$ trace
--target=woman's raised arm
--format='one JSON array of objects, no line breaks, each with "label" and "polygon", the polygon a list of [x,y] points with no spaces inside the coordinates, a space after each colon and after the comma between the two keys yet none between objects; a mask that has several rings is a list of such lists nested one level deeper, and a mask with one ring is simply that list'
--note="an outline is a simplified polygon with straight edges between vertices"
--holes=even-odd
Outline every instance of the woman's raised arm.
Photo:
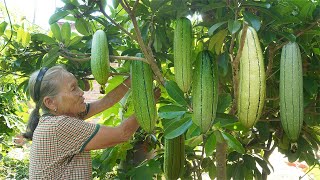
[{"label": "woman's raised arm", "polygon": [[107,94],[101,99],[98,100],[91,103],[90,104],[90,108],[87,114],[84,118],[85,119],[87,119],[111,107],[115,104],[122,99],[122,98],[127,92],[131,86],[131,80],[129,76],[123,83],[122,83],[115,88]]}]

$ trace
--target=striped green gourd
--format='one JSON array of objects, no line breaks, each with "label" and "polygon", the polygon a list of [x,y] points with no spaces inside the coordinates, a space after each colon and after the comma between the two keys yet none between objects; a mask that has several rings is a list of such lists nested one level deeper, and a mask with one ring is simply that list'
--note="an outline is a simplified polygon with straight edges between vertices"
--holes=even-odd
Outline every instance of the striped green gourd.
[{"label": "striped green gourd", "polygon": [[175,180],[179,178],[182,174],[184,169],[185,155],[185,147],[184,140],[185,142],[184,134],[181,135],[172,139],[165,139],[165,143],[164,160],[164,164],[163,166],[166,179],[167,180]]},{"label": "striped green gourd", "polygon": [[201,51],[198,55],[195,63],[195,67],[193,77],[192,87],[193,101],[192,99],[193,107],[193,117],[192,119],[195,124],[200,127],[201,131],[204,133],[210,129],[214,120],[216,116],[216,112],[218,100],[218,87],[217,64],[213,60],[213,56],[210,51],[206,50],[205,51]]},{"label": "striped green gourd", "polygon": [[300,50],[298,44],[294,42],[290,42],[282,48],[281,60],[280,65],[280,115],[282,126],[285,132],[289,139],[293,142],[297,141],[302,127],[303,121],[303,82],[302,63]]},{"label": "striped green gourd", "polygon": [[107,38],[105,32],[102,30],[97,30],[94,34],[93,36],[91,50],[91,67],[92,75],[93,75],[95,79],[99,84],[104,86],[107,82],[109,75],[110,69],[109,54]]},{"label": "striped green gourd", "polygon": [[187,92],[189,89],[191,85],[192,75],[192,65],[191,56],[192,48],[191,50],[192,44],[192,29],[190,20],[187,18],[183,17],[176,20],[176,26],[174,32],[174,46],[173,50],[174,58],[174,65],[175,79],[178,85],[183,92]]},{"label": "striped green gourd", "polygon": [[147,132],[151,133],[155,126],[157,113],[156,109],[156,105],[154,97],[153,86],[153,74],[150,65],[144,62],[140,61],[133,61],[131,67],[131,82],[132,92],[133,104],[137,120],[142,128]]},{"label": "striped green gourd", "polygon": [[[247,128],[250,128],[254,126],[256,122],[260,119],[264,105],[266,93],[266,81],[264,63],[263,56],[259,41],[258,36],[254,28],[249,26],[247,30],[246,36],[243,48],[240,59],[239,81],[238,102],[238,118],[242,125],[243,125]],[[241,39],[242,30],[239,34],[239,39]]]}]

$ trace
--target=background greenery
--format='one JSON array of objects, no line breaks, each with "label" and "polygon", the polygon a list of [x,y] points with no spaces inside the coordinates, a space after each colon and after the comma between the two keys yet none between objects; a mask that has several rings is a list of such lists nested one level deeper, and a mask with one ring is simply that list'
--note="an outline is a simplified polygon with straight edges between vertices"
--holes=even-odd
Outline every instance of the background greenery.
[{"label": "background greenery", "polygon": [[[51,31],[45,32],[23,20],[13,21],[9,19],[2,21],[0,25],[1,46],[0,69],[0,160],[0,178],[12,178],[21,179],[27,176],[27,158],[17,160],[10,158],[9,152],[17,147],[11,142],[15,136],[23,131],[28,117],[28,107],[32,107],[27,90],[28,75],[43,66],[51,66],[64,63],[68,70],[75,74],[84,89],[92,80],[90,65],[90,52],[92,36],[97,29],[104,29],[108,38],[111,61],[118,64],[117,68],[112,69],[112,75],[105,90],[107,92],[123,81],[123,76],[129,75],[131,60],[126,56],[134,56],[139,52],[144,53],[146,58],[152,65],[156,78],[155,85],[163,90],[158,106],[158,125],[152,134],[146,134],[143,130],[139,130],[131,141],[108,149],[93,152],[93,176],[97,178],[142,179],[162,178],[163,148],[164,137],[175,137],[185,132],[186,137],[186,156],[184,179],[201,179],[201,174],[207,172],[211,178],[224,179],[265,179],[272,169],[272,165],[267,160],[276,147],[291,161],[305,161],[312,168],[319,168],[319,158],[317,154],[320,142],[320,96],[319,92],[320,80],[320,26],[320,3],[316,0],[198,0],[143,0],[139,1],[123,0],[113,0],[111,5],[104,0],[63,0],[65,6],[57,9],[48,21],[51,25]],[[219,68],[219,101],[217,118],[212,129],[205,134],[201,134],[197,126],[193,124],[190,118],[190,103],[192,99],[192,92],[183,94],[174,82],[172,49],[173,45],[173,34],[175,18],[186,16],[192,20],[193,28],[193,60],[199,51],[207,49],[213,53]],[[237,67],[237,53],[239,46],[238,32],[244,27],[244,21],[257,30],[263,51],[267,78],[267,98],[261,119],[253,129],[246,129],[237,122],[235,101],[236,97],[234,91],[238,80],[235,74]],[[290,40],[298,43],[302,52],[304,89],[304,123],[298,143],[298,151],[293,153],[290,148],[290,143],[282,130],[279,115],[279,70],[281,47]],[[123,100],[97,117],[101,118],[100,123],[107,125],[116,125],[133,113],[132,100],[129,92]],[[110,16],[105,11],[106,5],[111,8]],[[217,168],[217,164],[222,163],[225,167]],[[225,154],[228,162],[223,163]],[[9,13],[7,17],[16,18]]]}]

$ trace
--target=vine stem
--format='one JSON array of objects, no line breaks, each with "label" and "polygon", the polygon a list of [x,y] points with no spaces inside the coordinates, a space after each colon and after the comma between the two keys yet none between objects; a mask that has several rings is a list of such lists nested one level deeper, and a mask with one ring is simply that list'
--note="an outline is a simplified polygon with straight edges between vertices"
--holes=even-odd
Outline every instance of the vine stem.
[{"label": "vine stem", "polygon": [[5,7],[8,17],[10,25],[11,30],[10,37],[6,44],[4,45],[0,51],[0,52],[10,43],[12,39],[13,29],[13,25],[12,24],[10,15],[7,7],[6,0],[4,0]]},{"label": "vine stem", "polygon": [[198,168],[199,172],[198,175],[198,179],[202,180],[200,179],[202,179],[201,168],[202,163],[204,158],[203,159],[204,155],[204,150],[205,148],[204,147],[206,143],[207,139],[205,135],[203,137],[203,143],[201,153],[201,157],[199,161],[199,166],[198,164],[199,170]]},{"label": "vine stem", "polygon": [[[112,72],[108,75],[113,76],[130,76],[130,73],[114,73]],[[95,80],[95,78],[85,78],[83,79],[91,80]]]},{"label": "vine stem", "polygon": [[19,74],[17,73],[4,70],[1,69],[0,72],[0,78],[2,74],[3,75],[8,75],[9,74],[22,77],[30,77],[28,75],[24,74]]},{"label": "vine stem", "polygon": [[[151,68],[156,76],[157,79],[156,80],[160,82],[163,86],[165,82],[160,70],[157,65],[152,51],[150,47],[146,46],[146,45],[143,41],[139,27],[133,10],[135,9],[134,7],[132,11],[131,9],[130,9],[127,2],[122,0],[119,1],[119,2],[124,9],[128,14],[130,17],[133,24],[136,35],[137,41],[145,57],[149,63],[151,67]],[[136,0],[135,5],[137,4],[139,0]]]},{"label": "vine stem", "polygon": [[112,19],[105,11],[102,6],[102,5],[101,1],[96,2],[98,3],[100,11],[108,20],[120,29],[132,39],[136,40],[136,38],[129,32],[123,27]]},{"label": "vine stem", "polygon": [[[243,27],[241,36],[239,50],[238,48],[237,54],[235,58],[232,63],[233,81],[234,97],[233,106],[232,104],[231,114],[235,114],[236,110],[237,101],[238,93],[239,75],[239,66],[240,58],[242,54],[243,46],[244,48],[245,39],[247,34],[248,24],[246,23],[244,23],[244,27]],[[231,55],[230,55],[231,57],[233,56]]]},{"label": "vine stem", "polygon": [[266,74],[267,79],[269,79],[269,77],[272,77],[270,75],[272,71],[273,61],[274,54],[275,52],[273,46],[270,46],[268,49],[269,54],[268,55],[268,63],[267,67]]},{"label": "vine stem", "polygon": [[[135,60],[142,61],[148,63],[150,63],[144,58],[129,56],[110,56],[108,57],[112,60],[117,60],[115,59],[122,60]],[[81,62],[85,62],[90,60],[92,58],[90,57],[86,57],[82,58],[72,57],[65,54],[61,53],[61,56],[73,61]]]},{"label": "vine stem", "polygon": [[[302,35],[307,31],[311,29],[316,25],[319,23],[320,23],[320,19],[318,19],[314,22],[308,27],[307,28],[302,30],[295,35],[297,37],[301,36]],[[290,41],[287,41],[283,42],[283,43],[279,45],[274,48],[274,52],[278,50],[288,43]],[[282,39],[281,37],[280,41]]]},{"label": "vine stem", "polygon": [[[269,52],[268,57],[268,63],[267,68],[266,75],[268,78],[266,79],[268,79],[273,75],[269,75],[272,73],[273,59],[275,52],[280,49],[290,41],[285,41],[279,45],[275,46],[275,44],[271,44],[268,51]],[[305,29],[299,31],[295,36],[298,37],[302,35],[306,32],[311,29],[316,25],[319,23],[320,23],[320,19],[318,19]],[[279,41],[280,41],[284,38],[282,37]]]}]

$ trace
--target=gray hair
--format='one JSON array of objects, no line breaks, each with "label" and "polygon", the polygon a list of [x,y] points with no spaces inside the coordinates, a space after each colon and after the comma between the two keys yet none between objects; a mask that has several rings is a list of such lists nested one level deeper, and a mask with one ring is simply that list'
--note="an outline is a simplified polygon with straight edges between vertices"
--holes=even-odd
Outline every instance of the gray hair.
[{"label": "gray hair", "polygon": [[44,97],[52,97],[56,96],[59,92],[59,82],[62,78],[64,73],[68,72],[63,66],[59,65],[49,68],[47,71],[44,75],[42,80],[41,83],[39,94],[39,100],[37,103],[35,100],[35,92],[36,90],[34,89],[37,77],[40,71],[41,70],[38,70],[31,74],[28,85],[31,98],[32,98],[36,105],[35,109],[30,114],[26,132],[22,135],[27,139],[32,140],[33,133],[37,126],[40,118],[40,107],[44,113],[49,111],[48,107],[45,106],[43,102]]}]

